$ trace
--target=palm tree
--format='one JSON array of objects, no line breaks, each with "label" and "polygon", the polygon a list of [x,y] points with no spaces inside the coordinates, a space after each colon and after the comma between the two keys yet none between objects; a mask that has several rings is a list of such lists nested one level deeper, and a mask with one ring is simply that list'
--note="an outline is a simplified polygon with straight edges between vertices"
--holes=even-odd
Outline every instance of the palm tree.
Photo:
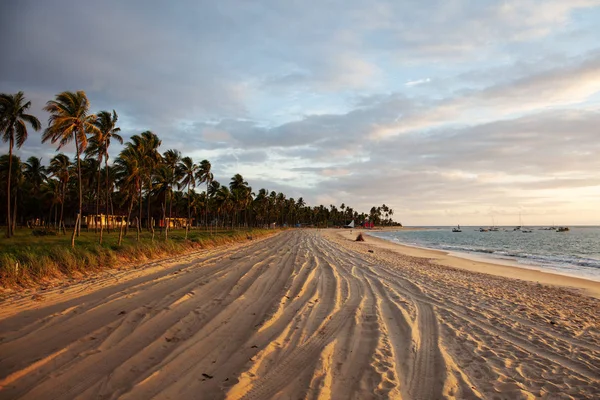
[{"label": "palm tree", "polygon": [[120,157],[124,156],[131,165],[135,164],[136,172],[140,174],[141,179],[139,187],[139,222],[141,225],[142,215],[142,194],[144,184],[146,184],[147,194],[147,226],[148,230],[153,231],[153,225],[150,218],[150,205],[152,186],[152,173],[162,160],[162,157],[158,150],[162,142],[157,135],[150,131],[146,131],[138,135],[132,136],[130,142],[126,143],[125,149],[121,153]]},{"label": "palm tree", "polygon": [[[162,160],[162,157],[158,151],[158,148],[162,143],[156,134],[150,131],[145,131],[139,136],[135,135],[131,138],[135,145],[139,150],[141,158],[142,173],[147,184],[147,226],[149,230],[153,232],[154,229],[150,214],[150,205],[152,186],[152,174],[155,168],[159,165]],[[140,212],[140,221],[141,219],[141,210]]]},{"label": "palm tree", "polygon": [[129,201],[127,220],[125,230],[125,234],[127,234],[134,202],[137,196],[139,200],[138,206],[139,208],[139,218],[136,225],[137,237],[139,241],[139,236],[141,223],[142,203],[143,171],[141,154],[129,143],[127,147],[123,149],[115,161],[119,191],[125,195],[124,201]]},{"label": "palm tree", "polygon": [[[234,216],[237,222],[237,211],[245,208],[248,202],[249,192],[251,193],[251,188],[248,187],[248,183],[244,179],[241,174],[236,174],[231,178],[230,185],[230,189],[232,196],[234,200],[234,205],[233,203],[235,209]],[[247,214],[245,211],[245,215],[247,218]]]},{"label": "palm tree", "polygon": [[52,211],[54,208],[54,226],[56,230],[58,222],[58,209],[57,204],[61,203],[62,195],[61,185],[60,181],[56,179],[51,178],[46,180],[44,185],[42,186],[42,190],[45,196],[49,197],[51,205],[50,208],[48,222],[51,223],[52,215]]},{"label": "palm tree", "polygon": [[198,166],[193,162],[192,158],[188,157],[183,157],[178,165],[179,173],[182,177],[181,181],[179,183],[179,188],[187,188],[187,199],[188,219],[186,225],[186,229],[185,238],[187,239],[188,231],[191,219],[191,191],[195,188],[196,182],[196,175],[198,171]]},{"label": "palm tree", "polygon": [[24,165],[24,172],[28,182],[33,186],[34,190],[34,195],[38,196],[41,186],[47,178],[47,169],[43,166],[41,162],[41,158],[30,156]]},{"label": "palm tree", "polygon": [[[85,204],[89,214],[93,214],[90,211],[90,205],[93,204],[98,197],[96,186],[99,190],[99,178],[98,171],[101,164],[96,158],[88,158],[81,159],[81,176],[83,196],[83,204]],[[99,217],[95,216],[94,219],[94,225],[97,226]],[[87,224],[88,233],[91,224]]]},{"label": "palm tree", "polygon": [[[123,145],[123,139],[119,134],[120,128],[116,126],[118,119],[117,113],[113,109],[112,114],[107,111],[99,111],[95,124],[98,129],[94,134],[90,140],[90,147],[88,150],[89,153],[97,156],[100,163],[104,156],[105,168],[105,182],[106,196],[105,213],[107,217],[106,222],[106,227],[110,232],[110,227],[108,221],[110,197],[109,182],[109,168],[108,163],[109,155],[108,151],[112,138]],[[98,195],[96,203],[96,215],[99,211],[100,185],[100,166],[99,164],[98,175]]]},{"label": "palm tree", "polygon": [[[218,191],[215,194],[217,217],[223,212],[229,217],[228,209],[229,210],[231,203],[231,197],[232,195],[228,187],[219,185]],[[225,217],[223,220],[223,227],[225,223]]]},{"label": "palm tree", "polygon": [[[163,157],[163,165],[169,169],[169,176],[171,180],[168,183],[168,190],[167,192],[169,200],[169,224],[172,217],[173,191],[173,187],[182,178],[181,173],[178,167],[181,160],[181,153],[177,150],[171,149],[164,152]],[[168,231],[168,227],[169,228],[165,221],[166,227]]]},{"label": "palm tree", "polygon": [[33,156],[28,158],[24,166],[24,174],[27,181],[32,188],[32,196],[31,196],[36,208],[34,217],[42,217],[42,208],[40,198],[40,190],[42,185],[47,179],[47,170],[42,164],[40,158]]},{"label": "palm tree", "polygon": [[67,186],[68,182],[70,178],[70,173],[71,163],[68,156],[64,154],[60,153],[51,159],[50,164],[48,169],[51,174],[59,180],[61,188],[61,208],[59,222],[59,231],[63,225],[64,226],[63,220],[64,214],[64,206],[66,194]]},{"label": "palm tree", "polygon": [[276,197],[276,207],[281,216],[281,226],[285,225],[284,224],[284,211],[286,196],[281,192],[279,192]]},{"label": "palm tree", "polygon": [[90,106],[89,101],[84,91],[71,92],[68,91],[57,94],[55,100],[48,101],[44,110],[50,113],[48,123],[48,127],[41,138],[43,143],[49,140],[53,143],[59,142],[58,150],[73,140],[75,144],[78,175],[79,199],[78,217],[74,230],[74,235],[72,241],[72,247],[74,247],[74,243],[75,234],[79,235],[82,215],[82,191],[80,155],[86,149],[88,141],[87,133],[95,134],[99,130],[95,124],[97,117],[93,114],[89,114],[89,110]]},{"label": "palm tree", "polygon": [[[207,196],[210,196],[209,192],[209,188],[214,178],[213,174],[211,170],[212,167],[210,162],[205,159],[200,162],[199,168],[196,177],[200,183],[205,182],[207,186]],[[208,229],[208,201],[207,199],[205,210],[205,228]]]},{"label": "palm tree", "polygon": [[[14,184],[13,190],[14,194],[14,201],[12,209],[11,228],[11,232],[14,232],[16,224],[18,197],[19,189],[21,189],[25,180],[23,171],[24,167],[19,157],[6,155],[0,156],[0,177],[8,179],[10,178]],[[15,167],[11,169],[11,163]],[[12,176],[8,177],[9,171]]]},{"label": "palm tree", "polygon": [[[165,240],[168,239],[168,231],[170,220],[167,222],[166,213],[166,203],[167,199],[170,195],[173,180],[174,180],[173,170],[169,166],[162,164],[153,172],[153,192],[158,199],[162,198],[162,203],[161,207],[163,224],[165,228]],[[162,233],[162,226],[161,231]]]},{"label": "palm tree", "polygon": [[14,233],[11,222],[11,185],[13,153],[13,148],[16,142],[17,148],[21,147],[27,138],[28,134],[27,127],[28,123],[36,132],[41,129],[40,121],[34,116],[26,113],[31,105],[30,101],[25,101],[24,93],[21,91],[13,95],[4,93],[0,94],[0,129],[2,133],[2,138],[4,142],[9,142],[9,152],[7,182],[7,237],[10,238]]}]

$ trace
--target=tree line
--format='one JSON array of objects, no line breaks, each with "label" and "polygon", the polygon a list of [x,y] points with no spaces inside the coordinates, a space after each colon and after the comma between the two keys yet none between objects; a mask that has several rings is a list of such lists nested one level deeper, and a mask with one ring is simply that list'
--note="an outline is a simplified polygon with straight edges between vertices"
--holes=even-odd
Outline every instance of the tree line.
[{"label": "tree line", "polygon": [[[133,135],[125,144],[121,135],[116,111],[101,111],[96,114],[90,113],[90,103],[84,91],[58,93],[43,109],[49,113],[48,125],[41,135],[41,142],[57,144],[57,152],[73,142],[75,146],[75,157],[71,158],[63,153],[56,154],[45,166],[39,157],[30,157],[24,161],[13,154],[14,149],[23,147],[30,130],[41,131],[41,122],[28,112],[31,105],[22,92],[14,94],[0,94],[0,130],[3,141],[9,144],[8,154],[0,156],[0,176],[5,183],[0,190],[0,197],[5,205],[3,218],[6,222],[6,237],[13,236],[17,225],[42,225],[66,233],[66,225],[73,227],[72,244],[80,233],[83,215],[118,215],[125,219],[124,234],[133,229],[139,234],[143,228],[153,232],[156,226],[160,226],[166,238],[172,221],[177,220],[187,232],[191,227],[218,228],[286,226],[306,225],[322,227],[342,225],[354,219],[357,223],[368,220],[377,225],[399,225],[392,220],[393,210],[385,205],[372,207],[368,213],[360,213],[348,205],[308,206],[302,198],[294,199],[280,192],[270,191],[263,188],[255,192],[241,174],[235,174],[226,185],[214,179],[211,162],[205,159],[197,163],[174,148],[160,152],[162,142],[156,133],[148,131]],[[125,145],[110,165],[110,145],[115,142]],[[91,227],[97,231],[112,230],[107,219]]]}]

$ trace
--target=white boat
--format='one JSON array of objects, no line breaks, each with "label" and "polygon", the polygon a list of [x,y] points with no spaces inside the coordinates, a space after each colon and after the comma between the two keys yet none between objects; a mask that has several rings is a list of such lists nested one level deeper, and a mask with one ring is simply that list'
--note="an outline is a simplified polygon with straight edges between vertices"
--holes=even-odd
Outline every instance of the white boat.
[{"label": "white boat", "polygon": [[519,231],[523,233],[530,233],[533,231],[530,229],[528,229],[522,225],[521,214],[520,212],[519,214],[519,221],[520,225],[513,229],[513,231]]},{"label": "white boat", "polygon": [[489,229],[490,232],[498,232],[499,230],[499,228],[495,226],[495,220],[493,216],[492,218],[492,225]]}]

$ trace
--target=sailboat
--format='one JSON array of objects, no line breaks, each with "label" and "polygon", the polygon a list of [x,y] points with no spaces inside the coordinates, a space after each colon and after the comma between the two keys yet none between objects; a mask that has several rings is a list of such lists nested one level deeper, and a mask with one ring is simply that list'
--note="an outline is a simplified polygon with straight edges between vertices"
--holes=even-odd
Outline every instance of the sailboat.
[{"label": "sailboat", "polygon": [[462,232],[461,227],[460,229],[460,225],[457,225],[457,227],[452,229],[452,232]]},{"label": "sailboat", "polygon": [[522,226],[521,218],[521,214],[519,214],[520,220],[520,231],[523,233],[531,233],[532,231],[531,229],[527,229],[527,228]]},{"label": "sailboat", "polygon": [[490,232],[495,232],[499,231],[498,227],[495,226],[495,220],[493,216],[492,218],[492,225],[489,229]]}]

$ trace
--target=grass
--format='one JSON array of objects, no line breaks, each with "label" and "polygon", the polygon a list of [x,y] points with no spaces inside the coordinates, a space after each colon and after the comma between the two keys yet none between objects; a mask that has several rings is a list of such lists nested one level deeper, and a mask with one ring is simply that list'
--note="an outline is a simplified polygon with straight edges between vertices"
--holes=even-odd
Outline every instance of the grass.
[{"label": "grass", "polygon": [[99,234],[82,230],[80,237],[76,239],[76,247],[72,250],[70,242],[70,234],[51,236],[34,236],[32,230],[23,228],[16,231],[15,236],[10,239],[0,237],[0,287],[13,288],[33,286],[54,279],[83,276],[96,271],[114,267],[118,264],[136,263],[181,253],[195,249],[207,248],[230,243],[247,241],[250,235],[255,238],[272,233],[272,230],[255,229],[250,232],[246,230],[224,230],[209,232],[202,230],[190,230],[187,241],[183,229],[169,231],[169,240],[165,241],[157,229],[153,241],[150,232],[143,231],[138,242],[134,231],[130,230],[129,234],[123,237],[121,246],[118,245],[119,232],[115,231],[109,234],[104,232],[102,245],[98,244]]}]

